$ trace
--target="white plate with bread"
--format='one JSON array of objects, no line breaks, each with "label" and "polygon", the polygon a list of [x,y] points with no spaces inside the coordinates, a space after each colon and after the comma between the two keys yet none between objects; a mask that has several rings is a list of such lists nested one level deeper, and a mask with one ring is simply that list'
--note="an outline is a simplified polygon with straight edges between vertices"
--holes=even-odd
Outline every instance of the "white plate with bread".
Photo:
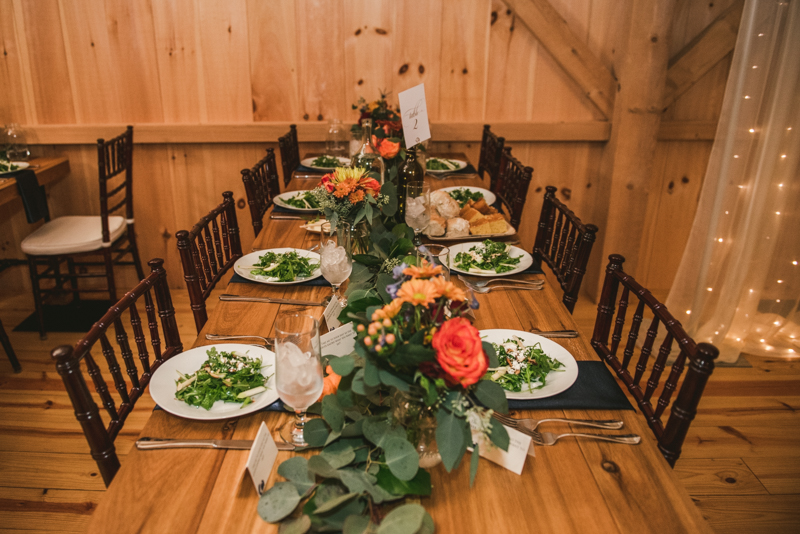
[{"label": "white plate with bread", "polygon": [[432,240],[459,240],[514,235],[517,231],[508,224],[503,215],[488,203],[486,197],[477,201],[468,201],[463,207],[450,195],[448,190],[441,189],[431,193],[431,221],[424,233]]}]

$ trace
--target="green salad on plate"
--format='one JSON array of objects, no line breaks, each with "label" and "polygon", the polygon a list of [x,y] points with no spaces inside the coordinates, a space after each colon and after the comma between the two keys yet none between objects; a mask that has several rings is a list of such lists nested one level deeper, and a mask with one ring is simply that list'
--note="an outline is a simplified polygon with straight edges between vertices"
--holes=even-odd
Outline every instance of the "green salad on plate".
[{"label": "green salad on plate", "polygon": [[426,160],[426,170],[445,171],[452,171],[459,170],[460,166],[458,162],[449,159],[432,157]]},{"label": "green salad on plate", "polygon": [[505,340],[502,344],[492,343],[499,361],[499,367],[490,369],[486,376],[507,390],[513,392],[521,392],[524,385],[529,392],[543,388],[546,384],[546,379],[550,372],[563,371],[564,364],[546,355],[539,342],[527,347],[519,337],[515,336]]},{"label": "green salad on plate", "polygon": [[259,256],[259,263],[251,267],[251,274],[255,275],[264,276],[275,279],[279,282],[290,282],[302,278],[309,278],[319,266],[319,264],[312,264],[309,258],[301,256],[295,251],[281,253],[269,252],[263,256]]},{"label": "green salad on plate", "polygon": [[313,160],[311,164],[313,167],[326,168],[333,168],[345,166],[338,158],[330,156],[324,155],[318,157]]},{"label": "green salad on plate", "polygon": [[293,207],[301,209],[319,209],[319,204],[310,191],[304,191],[286,199],[280,199],[286,204]]},{"label": "green salad on plate", "polygon": [[450,190],[449,193],[452,198],[458,202],[460,207],[462,208],[471,200],[476,202],[484,198],[484,194],[479,191],[473,191],[467,188],[460,188],[458,189]]},{"label": "green salad on plate", "polygon": [[455,257],[455,266],[460,269],[469,273],[486,274],[498,274],[514,270],[521,261],[521,257],[512,257],[508,254],[512,246],[505,243],[497,242],[488,239],[472,247],[466,252],[459,252]]},{"label": "green salad on plate", "polygon": [[208,358],[195,373],[183,374],[176,382],[175,398],[190,405],[210,410],[217,400],[233,403],[241,403],[243,407],[253,402],[253,397],[267,390],[266,383],[270,377],[264,376],[261,370],[263,366],[262,360],[231,352],[217,351],[215,346],[206,351]]}]

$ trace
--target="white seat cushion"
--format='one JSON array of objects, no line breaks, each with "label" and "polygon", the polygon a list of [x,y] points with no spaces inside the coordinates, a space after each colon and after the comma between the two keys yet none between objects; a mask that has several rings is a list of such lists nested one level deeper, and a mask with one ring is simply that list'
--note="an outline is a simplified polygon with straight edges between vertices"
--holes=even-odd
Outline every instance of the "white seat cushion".
[{"label": "white seat cushion", "polygon": [[[21,244],[21,248],[24,253],[31,255],[54,255],[84,252],[103,249],[101,216],[65,216],[51,220],[26,237]],[[117,216],[112,216],[108,218],[111,243],[123,234],[126,227],[123,217]]]}]

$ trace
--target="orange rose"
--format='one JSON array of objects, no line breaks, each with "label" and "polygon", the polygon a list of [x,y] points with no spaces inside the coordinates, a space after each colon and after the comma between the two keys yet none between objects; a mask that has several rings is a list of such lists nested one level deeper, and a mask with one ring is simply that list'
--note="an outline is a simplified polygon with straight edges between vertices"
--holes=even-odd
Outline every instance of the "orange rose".
[{"label": "orange rose", "polygon": [[443,323],[432,339],[432,345],[436,353],[436,359],[452,383],[458,383],[465,387],[475,384],[485,373],[488,368],[488,360],[483,350],[482,344],[478,330],[466,319],[457,317]]},{"label": "orange rose", "polygon": [[400,142],[393,142],[388,139],[383,139],[376,147],[381,157],[388,159],[394,158],[399,152],[400,148]]}]

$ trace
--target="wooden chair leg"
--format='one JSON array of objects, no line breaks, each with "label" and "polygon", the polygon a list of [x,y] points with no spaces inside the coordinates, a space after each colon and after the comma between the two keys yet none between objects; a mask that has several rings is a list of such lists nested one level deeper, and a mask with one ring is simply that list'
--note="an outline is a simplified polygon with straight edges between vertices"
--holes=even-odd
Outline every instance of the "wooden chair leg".
[{"label": "wooden chair leg", "polygon": [[108,247],[103,249],[103,254],[105,262],[106,275],[110,300],[112,303],[116,303],[118,299],[117,298],[114,274],[112,253],[110,247]]},{"label": "wooden chair leg", "polygon": [[127,235],[130,244],[135,268],[140,281],[144,279],[145,277],[139,253],[133,224],[128,224]]},{"label": "wooden chair leg", "polygon": [[44,324],[43,307],[41,292],[39,284],[38,269],[35,259],[29,257],[29,269],[33,292],[35,308],[39,325],[40,339],[45,341],[47,337]]},{"label": "wooden chair leg", "polygon": [[15,373],[20,373],[22,369],[20,364],[12,347],[10,341],[4,328],[2,322],[0,322],[0,343],[3,347],[12,365],[13,369]]}]

